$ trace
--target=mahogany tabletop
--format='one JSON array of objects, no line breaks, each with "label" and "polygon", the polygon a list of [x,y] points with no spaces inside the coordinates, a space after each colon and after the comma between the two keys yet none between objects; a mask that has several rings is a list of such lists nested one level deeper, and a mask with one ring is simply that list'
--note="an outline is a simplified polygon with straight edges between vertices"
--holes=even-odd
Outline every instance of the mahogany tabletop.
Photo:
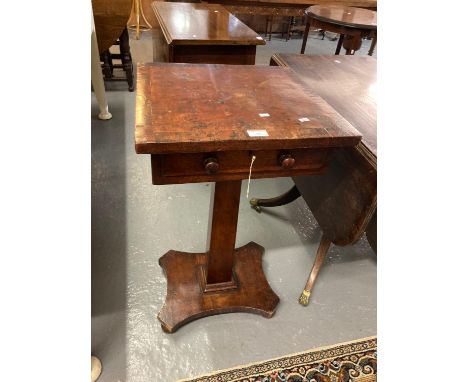
[{"label": "mahogany tabletop", "polygon": [[193,64],[152,63],[138,65],[137,77],[135,137],[136,153],[148,154],[183,153],[243,150],[285,149],[323,147],[355,146],[362,137],[356,129],[319,96],[309,91],[291,69],[279,67]]},{"label": "mahogany tabletop", "polygon": [[289,67],[295,71],[303,82],[326,101],[361,133],[363,137],[361,143],[377,158],[377,102],[376,97],[377,75],[377,61],[369,56],[330,56],[291,54],[276,54],[271,58],[276,64]]},{"label": "mahogany tabletop", "polygon": [[318,20],[353,28],[377,30],[377,11],[340,5],[315,5],[310,7],[305,11],[306,15],[311,16]]},{"label": "mahogany tabletop", "polygon": [[164,2],[158,1],[152,3],[152,7],[168,44],[181,44],[186,45],[190,44],[199,45],[207,44],[208,45],[218,44],[227,45],[265,45],[264,39],[219,4],[194,3]]}]

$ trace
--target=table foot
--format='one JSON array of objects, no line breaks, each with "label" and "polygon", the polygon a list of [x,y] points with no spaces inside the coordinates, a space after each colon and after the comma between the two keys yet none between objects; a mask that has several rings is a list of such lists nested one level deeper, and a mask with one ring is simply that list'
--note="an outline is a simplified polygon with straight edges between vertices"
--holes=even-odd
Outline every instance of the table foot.
[{"label": "table foot", "polygon": [[322,236],[313,266],[311,270],[310,274],[303,291],[299,299],[299,303],[304,306],[308,306],[311,292],[317,278],[319,272],[322,266],[329,248],[331,244],[331,241]]},{"label": "table foot", "polygon": [[269,285],[262,268],[262,259],[264,248],[253,242],[234,250],[234,257],[233,277],[231,281],[217,284],[206,284],[205,277],[205,272],[207,261],[207,253],[191,253],[175,251],[170,251],[160,258],[159,263],[166,273],[167,281],[167,289],[166,300],[158,316],[162,327],[165,332],[172,333],[185,324],[200,318],[218,314],[240,312],[256,313],[268,318],[274,315],[279,298],[273,291]]},{"label": "table foot", "polygon": [[307,306],[309,303],[310,293],[311,295],[310,291],[306,290],[304,290],[299,298],[299,303],[304,306]]}]

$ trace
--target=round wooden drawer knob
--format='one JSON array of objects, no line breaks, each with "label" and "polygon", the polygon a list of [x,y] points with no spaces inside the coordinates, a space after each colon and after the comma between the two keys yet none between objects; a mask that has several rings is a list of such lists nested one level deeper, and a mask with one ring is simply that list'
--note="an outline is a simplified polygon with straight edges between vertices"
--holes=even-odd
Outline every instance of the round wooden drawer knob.
[{"label": "round wooden drawer knob", "polygon": [[219,164],[217,159],[212,157],[205,159],[204,164],[205,170],[207,174],[212,175],[210,174],[215,174],[218,172],[219,168]]},{"label": "round wooden drawer knob", "polygon": [[289,154],[285,154],[287,155],[282,155],[279,157],[279,161],[282,168],[286,169],[290,169],[294,167],[295,163],[295,160],[293,156]]}]

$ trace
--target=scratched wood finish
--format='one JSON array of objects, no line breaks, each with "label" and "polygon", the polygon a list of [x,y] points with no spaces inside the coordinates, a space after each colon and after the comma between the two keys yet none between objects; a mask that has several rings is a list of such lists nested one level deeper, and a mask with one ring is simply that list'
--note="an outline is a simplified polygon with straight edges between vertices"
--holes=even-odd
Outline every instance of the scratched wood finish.
[{"label": "scratched wood finish", "polygon": [[362,141],[354,148],[335,150],[330,161],[328,169],[324,174],[312,177],[293,177],[294,181],[320,225],[325,236],[335,244],[346,245],[354,242],[360,238],[376,210],[377,200],[377,144],[376,105],[376,60],[370,57],[285,55],[277,54],[272,57],[272,65],[288,66],[294,70],[305,84],[321,96],[364,135]]},{"label": "scratched wood finish", "polygon": [[[355,146],[360,140],[360,134],[322,98],[308,91],[292,71],[286,68],[254,66],[176,64],[155,64],[138,65],[136,106],[135,141],[137,153],[153,154],[255,150]],[[268,137],[249,137],[247,130],[267,130]],[[300,123],[299,119],[305,117],[310,120]],[[270,117],[261,117],[260,113],[268,113]]]},{"label": "scratched wood finish", "polygon": [[125,28],[131,12],[132,4],[132,0],[92,0],[92,5],[96,30],[96,35],[98,42],[99,52],[102,53],[111,47],[118,39],[122,32]]}]

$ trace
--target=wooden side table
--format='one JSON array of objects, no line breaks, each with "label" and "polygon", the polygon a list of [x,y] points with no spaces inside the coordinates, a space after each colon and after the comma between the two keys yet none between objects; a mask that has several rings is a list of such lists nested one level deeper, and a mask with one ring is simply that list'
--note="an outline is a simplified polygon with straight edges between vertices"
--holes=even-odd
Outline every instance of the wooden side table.
[{"label": "wooden side table", "polygon": [[251,204],[258,211],[260,207],[272,207],[287,204],[302,196],[314,215],[322,230],[323,234],[310,275],[300,299],[301,304],[307,305],[311,291],[331,243],[338,245],[346,245],[354,243],[366,232],[368,240],[376,253],[377,246],[377,141],[376,60],[368,56],[348,57],[290,54],[276,54],[272,56],[271,65],[286,67],[293,69],[307,87],[323,98],[327,102],[348,121],[359,130],[363,137],[361,141],[356,147],[339,149],[334,152],[330,161],[328,171],[323,174],[311,177],[294,176],[295,187],[279,197],[268,199],[252,199]]},{"label": "wooden side table", "polygon": [[192,320],[221,313],[248,312],[270,317],[274,314],[279,298],[270,287],[262,269],[263,247],[253,242],[236,249],[235,244],[242,178],[260,178],[320,174],[326,172],[328,159],[335,148],[355,146],[362,138],[357,131],[320,97],[307,91],[290,69],[275,67],[253,66],[172,64],[147,64],[138,66],[137,85],[135,135],[136,153],[151,154],[152,184],[172,184],[202,182],[215,182],[212,194],[207,253],[187,253],[171,250],[158,260],[167,275],[167,293],[165,302],[158,316],[165,331],[172,332]]},{"label": "wooden side table", "polygon": [[164,2],[157,1],[151,4],[158,22],[153,31],[153,40],[155,44],[153,48],[154,62],[200,63],[221,64],[254,65],[257,45],[266,45],[264,39],[221,6],[216,4]]},{"label": "wooden side table", "polygon": [[361,46],[362,38],[367,37],[374,39],[368,54],[372,55],[375,47],[377,36],[377,12],[366,9],[336,5],[316,5],[308,8],[305,12],[307,19],[301,50],[301,54],[304,54],[307,42],[310,26],[321,29],[340,34],[340,37],[335,54],[339,55],[342,45],[346,51],[346,55],[353,55]]}]

